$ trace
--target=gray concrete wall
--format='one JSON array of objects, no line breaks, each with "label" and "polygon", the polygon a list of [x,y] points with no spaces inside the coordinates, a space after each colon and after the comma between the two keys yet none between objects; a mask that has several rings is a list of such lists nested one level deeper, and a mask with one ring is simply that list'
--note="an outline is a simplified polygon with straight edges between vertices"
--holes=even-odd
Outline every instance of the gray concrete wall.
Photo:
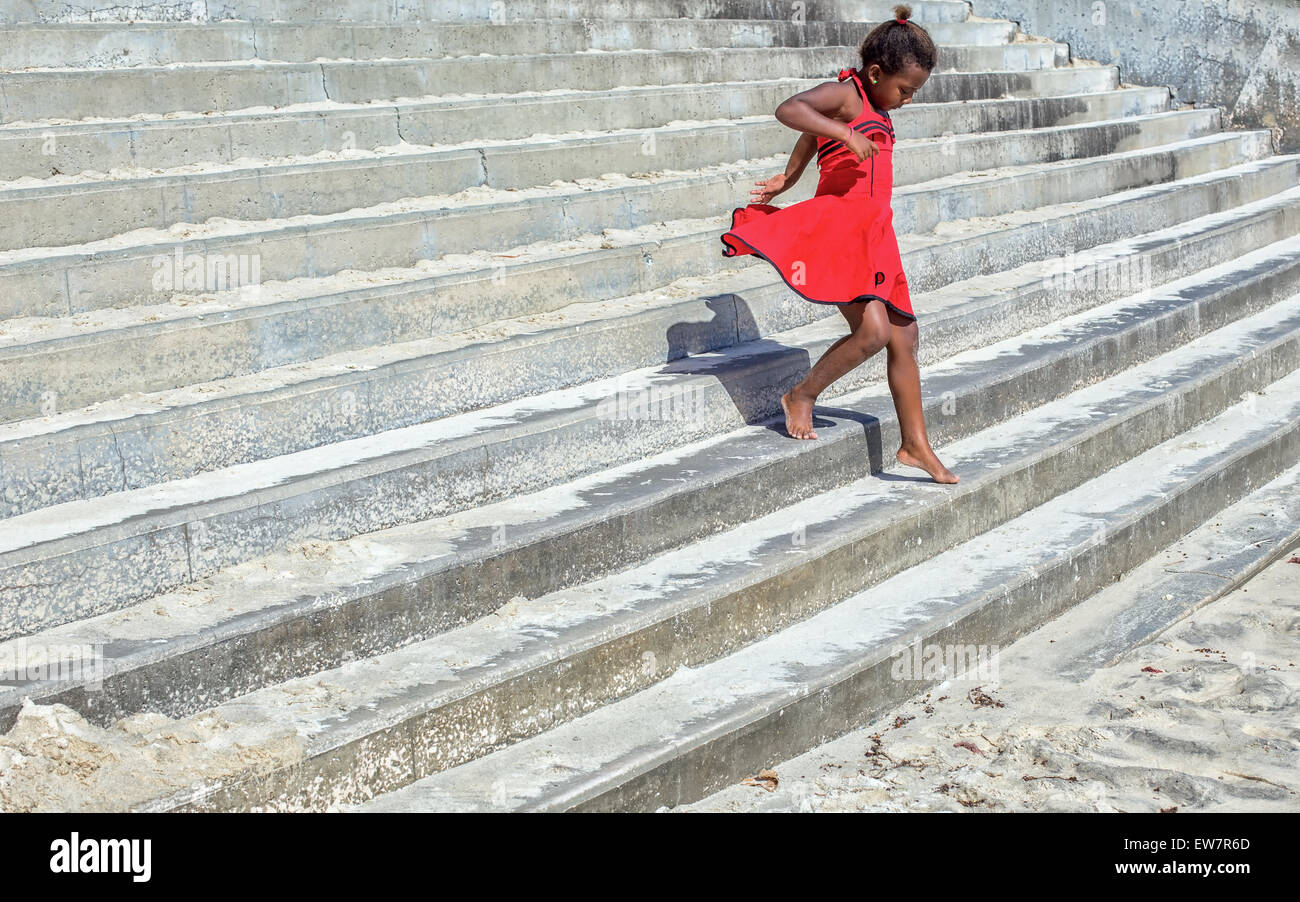
[{"label": "gray concrete wall", "polygon": [[1024,31],[1070,44],[1072,56],[1118,65],[1122,81],[1138,84],[1172,86],[1180,101],[1223,107],[1232,126],[1282,128],[1281,150],[1300,151],[1300,0],[1071,0],[972,0],[974,15],[1016,20]]}]

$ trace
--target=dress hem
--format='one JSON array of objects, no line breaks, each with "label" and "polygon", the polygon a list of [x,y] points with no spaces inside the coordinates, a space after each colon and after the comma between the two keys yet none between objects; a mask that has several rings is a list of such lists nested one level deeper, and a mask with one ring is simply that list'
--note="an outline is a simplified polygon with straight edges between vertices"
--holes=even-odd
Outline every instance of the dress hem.
[{"label": "dress hem", "polygon": [[[730,229],[719,236],[724,246],[723,257],[745,256],[735,252],[734,248],[726,242],[725,238],[729,235],[735,240],[751,248],[753,254],[771,265],[789,289],[808,302],[841,306],[861,300],[879,300],[888,308],[911,320],[916,321],[918,316],[902,309],[885,298],[874,294],[863,294],[847,301],[834,301],[811,298],[789,282],[784,273],[777,264],[747,241],[741,238]],[[736,214],[746,208],[738,207],[732,210],[732,223],[734,229]]]}]

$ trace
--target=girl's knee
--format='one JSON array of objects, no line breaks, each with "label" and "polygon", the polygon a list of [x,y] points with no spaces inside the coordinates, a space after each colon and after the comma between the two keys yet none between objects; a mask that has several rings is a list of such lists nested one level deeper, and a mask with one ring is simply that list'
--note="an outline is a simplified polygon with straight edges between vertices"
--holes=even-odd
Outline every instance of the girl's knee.
[{"label": "girl's knee", "polygon": [[886,318],[882,324],[876,317],[864,316],[863,320],[859,327],[853,334],[854,342],[863,353],[867,355],[873,354],[887,345],[890,339],[890,326]]}]

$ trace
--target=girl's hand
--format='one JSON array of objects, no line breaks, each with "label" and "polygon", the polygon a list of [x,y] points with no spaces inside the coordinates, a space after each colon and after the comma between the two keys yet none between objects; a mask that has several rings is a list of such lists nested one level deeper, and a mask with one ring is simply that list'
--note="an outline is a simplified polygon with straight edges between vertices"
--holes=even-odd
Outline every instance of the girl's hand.
[{"label": "girl's hand", "polygon": [[788,187],[786,183],[786,175],[782,173],[765,180],[755,182],[760,188],[751,189],[751,195],[756,195],[752,203],[764,204],[769,202],[776,196],[783,192]]},{"label": "girl's hand", "polygon": [[859,162],[863,161],[869,156],[873,157],[878,153],[879,149],[876,142],[856,130],[851,130],[851,134],[846,143],[848,147],[857,157]]}]

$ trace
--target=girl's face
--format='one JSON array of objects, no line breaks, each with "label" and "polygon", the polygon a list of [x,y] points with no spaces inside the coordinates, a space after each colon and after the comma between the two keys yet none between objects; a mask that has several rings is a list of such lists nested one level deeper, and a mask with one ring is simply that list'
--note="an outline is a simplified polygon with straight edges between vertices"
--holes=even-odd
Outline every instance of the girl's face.
[{"label": "girl's face", "polygon": [[885,74],[876,63],[868,67],[866,88],[871,101],[876,107],[887,110],[897,109],[911,102],[914,94],[918,91],[928,78],[930,73],[912,61],[900,72],[891,75]]}]

